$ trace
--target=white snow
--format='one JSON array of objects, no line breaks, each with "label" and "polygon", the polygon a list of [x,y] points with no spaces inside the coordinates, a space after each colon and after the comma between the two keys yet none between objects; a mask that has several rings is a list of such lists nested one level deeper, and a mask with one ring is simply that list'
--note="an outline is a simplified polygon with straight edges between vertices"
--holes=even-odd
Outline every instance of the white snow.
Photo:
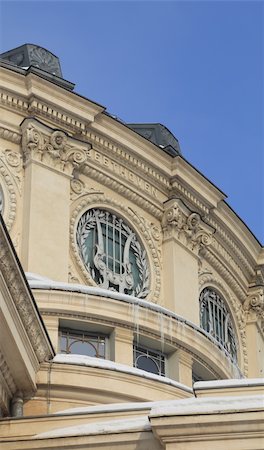
[{"label": "white snow", "polygon": [[157,402],[133,402],[129,403],[106,404],[93,406],[81,407],[72,408],[56,412],[55,415],[80,414],[106,413],[113,412],[139,411],[147,409],[151,409]]},{"label": "white snow", "polygon": [[51,282],[52,280],[47,277],[41,276],[41,275],[30,272],[26,272],[25,274],[28,281],[36,280],[40,281],[44,281]]},{"label": "white snow", "polygon": [[157,405],[152,408],[150,413],[150,417],[155,416],[185,415],[200,414],[211,414],[243,411],[264,409],[264,395],[245,396],[225,396],[198,398],[191,398],[180,400],[165,401],[163,405]]},{"label": "white snow", "polygon": [[[224,353],[226,357],[230,359],[230,355],[226,350],[215,338],[198,326],[190,321],[157,304],[131,296],[126,294],[122,294],[118,292],[99,288],[101,287],[95,287],[78,284],[67,283],[50,280],[40,276],[33,274],[35,276],[28,279],[29,284],[32,289],[57,290],[82,293],[97,296],[105,297],[125,302],[133,305],[137,305],[136,310],[138,306],[145,308],[172,318],[179,322],[187,325],[203,335],[217,346]],[[237,368],[238,376],[242,376],[238,366],[233,362],[231,363]],[[138,311],[134,310],[134,314],[138,314]]]},{"label": "white snow", "polygon": [[140,417],[133,419],[125,419],[108,421],[96,423],[92,423],[73,426],[65,428],[61,428],[42,433],[34,436],[33,439],[43,439],[60,437],[73,436],[95,435],[102,434],[119,433],[126,432],[147,431],[151,430],[151,426],[148,417]]},{"label": "white snow", "polygon": [[53,362],[57,363],[70,364],[81,365],[91,367],[107,369],[139,376],[148,379],[156,380],[156,381],[176,387],[192,394],[192,389],[180,383],[169,378],[150,373],[143,370],[132,367],[122,364],[111,361],[93,357],[83,355],[71,354],[58,354],[54,357]]},{"label": "white snow", "polygon": [[205,381],[201,381],[194,383],[193,387],[194,391],[197,390],[203,390],[213,388],[246,387],[259,386],[263,386],[263,390],[264,388],[264,378],[256,378],[254,379],[231,379],[219,380]]}]

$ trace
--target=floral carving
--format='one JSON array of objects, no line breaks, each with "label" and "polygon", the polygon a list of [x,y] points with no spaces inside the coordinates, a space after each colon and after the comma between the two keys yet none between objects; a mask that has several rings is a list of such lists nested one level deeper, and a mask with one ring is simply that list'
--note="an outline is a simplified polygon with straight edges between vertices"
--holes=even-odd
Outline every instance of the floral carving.
[{"label": "floral carving", "polygon": [[193,250],[198,251],[201,247],[211,245],[212,239],[213,229],[202,221],[201,216],[197,213],[191,213],[181,200],[177,199],[171,199],[165,205],[165,210],[162,221],[163,230],[165,239],[173,236],[180,240]]},{"label": "floral carving", "polygon": [[26,119],[22,125],[23,135],[22,140],[22,144],[24,164],[26,164],[32,159],[44,163],[70,175],[72,175],[74,170],[80,168],[87,159],[87,150],[92,147],[88,144],[82,145],[79,144],[75,145],[71,143],[75,143],[73,139],[68,137],[68,135],[62,131],[58,130],[52,131],[42,124],[42,126],[34,121],[29,122],[30,119]]},{"label": "floral carving", "polygon": [[255,287],[251,287],[249,291],[248,296],[244,304],[244,310],[246,311],[250,318],[252,318],[252,314],[256,316],[256,318],[262,320],[260,321],[264,321],[264,286],[253,286]]}]

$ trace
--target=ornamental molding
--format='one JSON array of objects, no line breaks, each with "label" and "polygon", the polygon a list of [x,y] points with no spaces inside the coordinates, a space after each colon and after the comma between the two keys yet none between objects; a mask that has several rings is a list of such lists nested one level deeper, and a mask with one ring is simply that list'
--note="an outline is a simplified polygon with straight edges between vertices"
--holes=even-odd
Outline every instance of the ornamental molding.
[{"label": "ornamental molding", "polygon": [[243,307],[239,301],[233,296],[231,292],[222,280],[214,273],[210,271],[211,270],[206,268],[199,271],[199,297],[204,288],[214,288],[219,291],[222,295],[232,313],[235,318],[234,323],[238,335],[239,332],[241,348],[240,354],[242,358],[243,362],[243,371],[246,376],[248,372],[248,357],[246,335],[246,316]]},{"label": "ornamental molding", "polygon": [[12,174],[14,180],[19,191],[20,196],[22,193],[22,187],[23,181],[22,177],[23,167],[23,163],[21,154],[17,151],[8,149],[5,149],[0,156],[0,158],[6,165]]},{"label": "ornamental molding", "polygon": [[120,194],[129,200],[133,203],[141,207],[152,215],[157,219],[161,219],[163,214],[162,209],[163,209],[161,203],[154,199],[154,202],[150,200],[145,199],[138,191],[136,192],[129,187],[122,183],[122,179],[119,177],[117,181],[105,173],[100,171],[100,167],[96,168],[89,167],[86,165],[84,172],[89,178],[93,178],[95,180],[99,183],[107,187]]},{"label": "ornamental molding", "polygon": [[27,112],[28,108],[28,101],[25,100],[25,98],[19,96],[8,91],[5,91],[0,93],[0,104],[1,104],[9,108],[14,109],[20,111]]},{"label": "ornamental molding", "polygon": [[0,229],[0,240],[1,244],[0,249],[0,270],[10,294],[30,341],[39,362],[42,362],[46,358],[51,356],[51,350],[47,342],[39,322],[33,302],[21,276],[18,268],[12,254],[11,253],[12,251],[7,243],[2,226]]},{"label": "ornamental molding", "polygon": [[237,279],[223,263],[221,259],[216,256],[212,253],[211,249],[203,247],[201,254],[206,261],[212,266],[219,275],[221,275],[225,282],[232,290],[237,296],[239,299],[241,303],[243,303],[246,297],[246,292],[241,286],[237,280]]},{"label": "ornamental molding", "polygon": [[11,174],[7,168],[4,162],[4,155],[0,155],[0,182],[3,178],[3,183],[1,183],[4,199],[4,210],[3,215],[8,231],[10,231],[12,227],[16,217],[17,205],[17,199],[15,186],[13,182],[13,178]]},{"label": "ornamental molding", "polygon": [[13,377],[9,367],[1,350],[0,351],[0,373],[4,380],[8,391],[8,396],[10,397],[16,392],[17,388],[16,384]]},{"label": "ornamental molding", "polygon": [[212,241],[212,236],[214,232],[213,228],[204,223],[199,213],[191,212],[180,199],[171,199],[164,204],[164,212],[162,220],[162,224],[164,240],[165,241],[169,239],[174,238],[187,247],[196,254],[198,254],[201,248],[211,245]]},{"label": "ornamental molding", "polygon": [[31,114],[35,114],[41,117],[47,118],[53,122],[55,122],[60,126],[61,126],[69,131],[82,135],[86,128],[86,123],[77,116],[75,116],[62,108],[58,108],[45,102],[41,99],[36,98],[32,96],[29,101],[28,108],[28,112]]},{"label": "ornamental molding", "polygon": [[244,309],[245,311],[247,316],[247,320],[251,321],[252,320],[256,320],[261,322],[262,323],[262,327],[263,329],[264,321],[264,286],[251,286],[249,289],[247,298],[244,304]]},{"label": "ornamental molding", "polygon": [[[222,253],[225,251],[224,246],[227,250],[226,255],[236,269],[245,277],[243,270],[243,268],[249,278],[254,275],[254,266],[247,256],[231,237],[230,233],[226,231],[223,227],[213,216],[213,212],[206,203],[201,200],[195,191],[185,186],[185,184],[179,180],[173,179],[173,187],[171,194],[180,195],[188,202],[193,205],[196,209],[200,210],[203,217],[203,221],[215,229],[215,247],[217,241],[219,247],[223,248]],[[219,243],[221,239],[222,244]]]},{"label": "ornamental molding", "polygon": [[215,235],[213,240],[212,241],[212,247],[215,251],[215,253],[219,256],[221,260],[225,262],[235,274],[236,279],[239,280],[240,284],[246,289],[248,285],[248,281],[245,275],[245,273],[241,268],[237,262],[230,253],[224,247],[217,239],[217,235]]},{"label": "ornamental molding", "polygon": [[75,204],[77,203],[71,215],[70,226],[70,236],[71,252],[74,260],[82,276],[87,283],[92,286],[97,286],[92,277],[85,267],[79,253],[78,246],[76,239],[76,232],[78,223],[80,218],[88,209],[97,208],[103,208],[124,218],[130,224],[142,241],[147,250],[150,267],[150,287],[148,297],[155,303],[159,301],[161,286],[161,264],[160,255],[157,246],[157,242],[153,237],[152,233],[147,229],[144,221],[134,210],[103,194],[94,193],[88,194],[76,200]]},{"label": "ornamental molding", "polygon": [[[145,337],[146,336],[156,339],[161,339],[161,333],[159,332],[151,331],[147,328],[143,326],[138,327],[135,322],[134,325],[132,325],[126,323],[120,322],[120,320],[113,321],[104,317],[99,318],[94,316],[83,313],[75,312],[77,313],[71,312],[63,311],[63,317],[70,319],[86,320],[97,323],[102,324],[102,323],[112,327],[121,327],[125,329],[134,331],[137,334],[143,333]],[[193,360],[198,362],[210,371],[214,375],[217,380],[221,378],[220,374],[213,369],[211,365],[189,348],[186,346],[179,343],[179,339],[177,337],[177,330],[174,337],[173,335],[167,336],[163,335],[164,342],[170,345],[175,345],[175,350],[181,350],[187,353]],[[42,315],[48,317],[56,317],[61,318],[61,312],[52,311],[51,309],[41,308]],[[175,320],[175,319],[169,318],[171,325],[171,320]],[[224,368],[225,372],[230,369]],[[176,320],[176,325],[179,322]],[[171,327],[169,324],[169,329]],[[223,354],[226,356],[226,353]]]},{"label": "ornamental molding", "polygon": [[191,203],[194,207],[201,211],[202,215],[208,215],[210,211],[209,207],[202,201],[198,197],[192,190],[187,188],[183,182],[174,178],[173,181],[173,187],[170,194],[176,197],[180,195],[183,196],[186,201]]},{"label": "ornamental molding", "polygon": [[21,136],[20,134],[2,126],[0,126],[0,138],[11,142],[16,144],[20,144],[21,140]]},{"label": "ornamental molding", "polygon": [[131,169],[136,171],[136,173],[141,174],[144,178],[148,177],[152,182],[156,182],[160,189],[161,185],[163,189],[167,193],[170,188],[170,182],[169,175],[166,176],[162,171],[158,170],[155,166],[148,162],[144,159],[139,157],[123,147],[112,141],[108,138],[90,129],[87,129],[84,136],[88,140],[93,143],[95,148],[100,148],[105,150],[105,154],[111,156],[116,160],[119,161],[127,167]]},{"label": "ornamental molding", "polygon": [[40,162],[50,167],[68,175],[72,175],[82,168],[87,160],[87,153],[91,146],[75,140],[67,135],[64,131],[54,130],[41,123],[34,119],[28,118],[23,121],[21,125],[22,131],[22,149],[24,165],[28,165],[32,161]]},{"label": "ornamental molding", "polygon": [[214,227],[216,231],[215,235],[215,239],[216,239],[219,245],[221,245],[219,241],[221,240],[224,246],[230,250],[233,254],[232,259],[237,261],[235,265],[242,268],[247,273],[249,277],[253,277],[255,273],[254,269],[254,265],[245,254],[242,250],[240,245],[239,247],[232,238],[229,232],[228,232],[220,225],[218,221],[213,218],[211,214],[203,219],[210,225]]}]

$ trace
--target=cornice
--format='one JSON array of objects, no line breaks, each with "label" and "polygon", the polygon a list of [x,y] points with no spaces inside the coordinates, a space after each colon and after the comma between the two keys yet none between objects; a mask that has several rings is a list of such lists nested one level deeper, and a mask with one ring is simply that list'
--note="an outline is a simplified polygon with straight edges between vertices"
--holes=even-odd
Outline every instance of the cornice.
[{"label": "cornice", "polygon": [[112,155],[112,157],[126,166],[131,169],[135,169],[145,177],[147,176],[151,181],[157,183],[157,186],[167,192],[170,188],[170,181],[169,177],[170,173],[166,173],[159,169],[153,164],[149,161],[144,158],[137,155],[132,151],[119,144],[112,139],[110,139],[101,133],[97,132],[92,129],[88,128],[85,133],[85,137],[88,141],[93,143],[97,147],[105,150],[109,156]]},{"label": "cornice", "polygon": [[36,313],[36,308],[33,304],[30,294],[27,289],[16,262],[13,256],[13,252],[7,240],[2,224],[0,227],[0,240],[1,244],[0,249],[0,270],[2,275],[19,315],[39,362],[42,362],[46,358],[50,357],[52,353],[51,347],[49,345]]}]

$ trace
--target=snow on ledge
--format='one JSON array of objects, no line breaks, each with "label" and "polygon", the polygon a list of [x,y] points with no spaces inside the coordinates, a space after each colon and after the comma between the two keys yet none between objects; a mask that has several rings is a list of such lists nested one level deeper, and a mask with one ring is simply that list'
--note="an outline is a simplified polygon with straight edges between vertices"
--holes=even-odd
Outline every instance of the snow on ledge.
[{"label": "snow on ledge", "polygon": [[264,395],[249,396],[245,395],[243,396],[232,396],[197,398],[197,397],[180,400],[174,400],[165,402],[161,405],[154,406],[151,410],[149,417],[161,416],[182,415],[218,414],[223,413],[239,412],[257,410],[264,410]]},{"label": "snow on ledge", "polygon": [[193,393],[192,389],[180,383],[169,378],[150,373],[143,370],[132,367],[122,364],[111,361],[93,357],[83,355],[71,354],[57,354],[53,360],[54,363],[79,365],[91,367],[99,368],[116,371],[139,376],[143,378],[154,380],[159,382],[173,386],[192,394]]},{"label": "snow on ledge", "polygon": [[88,286],[80,284],[67,283],[54,281],[36,274],[26,273],[26,274],[30,288],[35,289],[52,290],[56,290],[81,293],[96,296],[100,296],[117,300],[145,308],[172,318],[180,322],[185,324],[201,334],[212,342],[216,346],[220,349],[236,368],[238,372],[238,375],[242,377],[242,375],[239,368],[234,361],[230,360],[230,355],[222,345],[212,336],[207,332],[192,322],[159,305],[146,300],[143,300],[136,297],[114,291],[112,291],[98,287]]},{"label": "snow on ledge", "polygon": [[229,379],[221,380],[203,381],[195,382],[193,386],[194,391],[199,390],[204,390],[214,388],[212,389],[217,389],[241,387],[246,387],[263,386],[264,389],[264,378],[255,378],[253,379]]},{"label": "snow on ledge", "polygon": [[149,409],[149,410],[157,404],[163,403],[161,402],[132,402],[128,403],[121,403],[107,404],[103,404],[92,406],[77,407],[63,410],[52,413],[55,415],[64,415],[85,414],[106,413],[117,412],[140,411],[144,410]]},{"label": "snow on ledge", "polygon": [[151,426],[148,417],[139,417],[134,419],[125,419],[108,421],[97,423],[93,423],[85,424],[63,428],[53,430],[36,435],[31,439],[42,439],[62,437],[71,436],[79,436],[118,433],[126,432],[151,431]]}]

